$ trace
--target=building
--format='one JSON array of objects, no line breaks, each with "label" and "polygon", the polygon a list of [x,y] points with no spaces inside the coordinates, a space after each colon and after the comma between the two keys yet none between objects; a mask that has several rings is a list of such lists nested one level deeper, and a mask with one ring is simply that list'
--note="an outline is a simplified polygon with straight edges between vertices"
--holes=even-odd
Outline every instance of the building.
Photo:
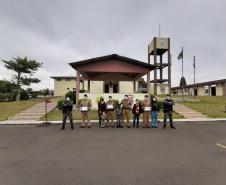
[{"label": "building", "polygon": [[184,95],[188,95],[203,96],[226,96],[226,79],[223,79],[219,80],[211,81],[199,83],[187,85],[183,87],[173,87],[172,90],[175,93],[179,95],[183,94],[182,93],[182,91]]},{"label": "building", "polygon": [[[71,91],[76,91],[76,103],[81,98],[83,98],[84,93],[88,94],[94,104],[94,107],[96,107],[96,101],[98,97],[102,96],[106,99],[110,95],[115,99],[121,100],[126,93],[134,98],[144,99],[144,91],[149,94],[153,94],[153,90],[150,79],[150,72],[154,70],[157,66],[150,64],[137,60],[115,54],[103,56],[75,62],[68,64],[77,71],[75,76],[53,76],[54,82],[54,96],[63,96],[66,92]],[[158,84],[158,94],[164,94],[169,92],[167,84]],[[147,76],[146,88],[141,88],[141,84],[144,83],[144,76]]]}]

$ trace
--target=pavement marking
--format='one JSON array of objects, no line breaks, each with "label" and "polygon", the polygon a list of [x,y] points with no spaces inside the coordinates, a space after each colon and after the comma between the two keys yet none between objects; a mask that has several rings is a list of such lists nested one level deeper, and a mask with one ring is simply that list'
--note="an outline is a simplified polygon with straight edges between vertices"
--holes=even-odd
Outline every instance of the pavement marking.
[{"label": "pavement marking", "polygon": [[226,146],[222,145],[218,143],[216,143],[216,145],[226,149]]}]

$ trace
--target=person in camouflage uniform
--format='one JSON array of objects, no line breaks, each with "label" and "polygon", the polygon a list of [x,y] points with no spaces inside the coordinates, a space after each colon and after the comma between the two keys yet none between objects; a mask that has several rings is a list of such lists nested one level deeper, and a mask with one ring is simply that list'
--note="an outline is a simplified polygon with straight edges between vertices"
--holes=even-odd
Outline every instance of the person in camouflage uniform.
[{"label": "person in camouflage uniform", "polygon": [[71,129],[74,129],[73,122],[72,110],[73,108],[73,102],[69,99],[71,98],[67,97],[63,104],[63,109],[62,107],[63,115],[63,119],[62,126],[60,130],[66,129],[65,128],[65,126],[67,118],[68,117],[70,121],[71,127]]},{"label": "person in camouflage uniform", "polygon": [[110,125],[111,127],[115,127],[114,120],[114,107],[115,109],[114,103],[112,99],[112,96],[109,96],[108,101],[106,103],[107,120],[107,126],[106,124],[107,128],[109,125],[109,121],[111,121]]},{"label": "person in camouflage uniform", "polygon": [[166,129],[167,118],[169,118],[170,124],[170,128],[175,129],[177,128],[173,125],[173,107],[174,103],[170,96],[171,95],[167,95],[166,100],[165,98],[163,106],[164,118],[164,122],[163,120],[164,125],[163,128]]},{"label": "person in camouflage uniform", "polygon": [[116,123],[116,128],[122,128],[121,123],[121,118],[122,112],[120,104],[117,104],[115,111]]}]

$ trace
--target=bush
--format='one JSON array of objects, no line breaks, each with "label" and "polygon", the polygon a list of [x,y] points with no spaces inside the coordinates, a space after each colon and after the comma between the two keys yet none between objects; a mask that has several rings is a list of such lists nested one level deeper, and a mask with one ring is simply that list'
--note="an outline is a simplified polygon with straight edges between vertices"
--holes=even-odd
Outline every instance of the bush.
[{"label": "bush", "polygon": [[162,101],[157,102],[159,103],[159,106],[160,110],[164,110],[163,109],[164,102]]},{"label": "bush", "polygon": [[63,108],[63,105],[64,101],[65,100],[62,99],[58,100],[57,104],[57,108],[60,110],[64,109]]},{"label": "bush", "polygon": [[113,99],[113,103],[115,106],[119,104],[119,100]]},{"label": "bush", "polygon": [[76,102],[76,94],[77,93],[73,92],[70,91],[66,93],[65,98],[68,97],[69,97],[72,102],[73,100],[73,104],[77,103]]},{"label": "bush", "polygon": [[23,90],[20,92],[20,100],[28,100],[29,99],[29,95],[27,91]]},{"label": "bush", "polygon": [[12,93],[8,93],[7,96],[7,101],[15,101],[16,99],[16,93],[14,92],[10,92]]},{"label": "bush", "polygon": [[7,98],[5,94],[1,93],[0,94],[0,102],[6,101]]},{"label": "bush", "polygon": [[32,92],[31,95],[32,98],[37,98],[37,96],[41,93],[37,92]]}]

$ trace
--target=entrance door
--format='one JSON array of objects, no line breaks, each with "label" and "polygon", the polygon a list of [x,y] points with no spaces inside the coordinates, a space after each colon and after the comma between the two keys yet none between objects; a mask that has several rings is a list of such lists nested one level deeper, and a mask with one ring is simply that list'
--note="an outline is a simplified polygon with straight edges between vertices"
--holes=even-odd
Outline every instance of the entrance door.
[{"label": "entrance door", "polygon": [[111,82],[105,81],[104,84],[104,93],[118,93],[118,88],[119,90],[118,86],[118,82]]},{"label": "entrance door", "polygon": [[194,95],[197,96],[198,94],[198,89],[196,87],[194,90]]},{"label": "entrance door", "polygon": [[116,84],[113,84],[113,93],[118,93],[118,83],[114,83]]},{"label": "entrance door", "polygon": [[211,87],[211,96],[216,96],[216,87],[214,86],[215,87]]},{"label": "entrance door", "polygon": [[110,91],[109,92],[110,88],[110,84],[109,83],[105,83],[104,86],[104,93],[109,93]]}]

